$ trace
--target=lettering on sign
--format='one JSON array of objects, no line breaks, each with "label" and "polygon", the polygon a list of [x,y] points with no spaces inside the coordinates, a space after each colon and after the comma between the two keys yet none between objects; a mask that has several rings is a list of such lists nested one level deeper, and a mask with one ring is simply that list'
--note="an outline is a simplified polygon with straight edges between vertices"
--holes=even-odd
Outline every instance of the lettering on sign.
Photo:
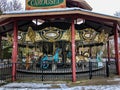
[{"label": "lettering on sign", "polygon": [[56,8],[65,8],[66,6],[66,0],[26,0],[26,10],[39,9],[43,9]]}]

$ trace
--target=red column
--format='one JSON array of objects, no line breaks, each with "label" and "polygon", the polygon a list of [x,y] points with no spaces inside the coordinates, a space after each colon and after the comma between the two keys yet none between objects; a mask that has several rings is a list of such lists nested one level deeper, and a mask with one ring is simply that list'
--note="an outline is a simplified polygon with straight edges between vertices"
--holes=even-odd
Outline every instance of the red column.
[{"label": "red column", "polygon": [[72,81],[75,82],[76,82],[76,66],[75,53],[75,31],[74,20],[72,21],[71,30],[71,36],[72,50]]},{"label": "red column", "polygon": [[110,64],[110,50],[109,39],[107,43],[107,47],[108,57],[108,61]]},{"label": "red column", "polygon": [[120,74],[120,66],[119,53],[118,41],[119,33],[118,35],[117,23],[114,23],[114,43],[115,47],[114,45],[115,49],[115,59],[117,63],[117,67],[116,65],[117,68],[117,72],[119,76]]},{"label": "red column", "polygon": [[14,21],[14,25],[13,38],[13,44],[12,57],[12,81],[15,81],[16,71],[16,64],[18,52],[17,48],[18,50],[18,37],[17,39],[18,35],[18,31],[17,26],[18,28],[17,23],[18,22]]}]

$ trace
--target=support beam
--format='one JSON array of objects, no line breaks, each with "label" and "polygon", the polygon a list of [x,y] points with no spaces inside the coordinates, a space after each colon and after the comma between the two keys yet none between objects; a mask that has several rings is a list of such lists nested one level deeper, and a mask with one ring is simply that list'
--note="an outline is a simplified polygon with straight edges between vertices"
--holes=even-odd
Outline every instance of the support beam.
[{"label": "support beam", "polygon": [[14,21],[14,30],[13,35],[14,33],[13,40],[13,44],[12,57],[12,81],[15,81],[16,77],[15,79],[16,75],[16,65],[18,52],[18,37],[17,39],[18,35],[18,26],[16,21]]},{"label": "support beam", "polygon": [[13,18],[8,18],[10,19],[6,19],[0,22],[0,26],[4,26],[5,25],[13,22]]},{"label": "support beam", "polygon": [[94,21],[102,23],[100,22],[116,22],[116,21],[111,19],[105,18],[104,18],[97,16],[88,15],[86,14],[87,15],[83,14],[79,14],[77,15],[78,14],[74,15],[76,18],[82,18],[86,20]]},{"label": "support beam", "polygon": [[[7,33],[8,32],[12,31],[14,29],[10,29],[6,30],[2,32],[0,32],[0,35],[3,35]],[[25,23],[18,26],[20,27],[24,26],[31,23],[29,22]]]},{"label": "support beam", "polygon": [[[42,20],[46,19],[57,18],[65,17],[64,18],[70,19],[69,18],[74,16],[76,18],[82,18],[88,20],[94,21],[95,20],[97,22],[115,22],[115,20],[113,19],[102,17],[98,16],[100,15],[93,16],[92,13],[84,12],[84,14],[78,14],[81,12],[77,11],[76,11],[69,13],[64,13],[64,15],[62,11],[62,13],[59,12],[58,14],[54,15],[49,15],[45,14],[47,15],[43,15],[39,16],[41,15],[37,16],[39,15],[33,16],[27,16],[15,18],[18,20],[27,20],[40,19],[44,19]],[[82,11],[81,13],[83,13]]]},{"label": "support beam", "polygon": [[76,82],[76,66],[75,53],[75,31],[74,20],[72,20],[71,31],[71,36],[72,50],[72,81],[75,82]]},{"label": "support beam", "polygon": [[119,36],[117,27],[117,23],[114,23],[114,43],[115,47],[114,45],[115,49],[115,59],[117,63],[116,67],[118,75],[120,75],[120,66],[119,53],[119,48],[118,44],[119,46],[118,42],[118,38]]},{"label": "support beam", "polygon": [[117,24],[117,28],[119,32],[120,30],[120,25]]}]

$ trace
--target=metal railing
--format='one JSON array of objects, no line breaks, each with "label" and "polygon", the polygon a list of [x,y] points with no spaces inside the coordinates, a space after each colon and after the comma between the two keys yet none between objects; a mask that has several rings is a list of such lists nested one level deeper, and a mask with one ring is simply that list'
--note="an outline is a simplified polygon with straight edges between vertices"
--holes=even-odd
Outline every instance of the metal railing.
[{"label": "metal railing", "polygon": [[0,85],[4,83],[10,82],[12,78],[12,64],[0,63]]},{"label": "metal railing", "polygon": [[[31,80],[48,81],[52,81],[57,80],[61,81],[66,80],[72,80],[72,68],[71,70],[72,66],[71,63],[61,64],[62,63],[46,62],[47,63],[42,62],[41,64],[37,63],[16,63],[16,76],[13,76],[17,79],[15,80]],[[109,64],[106,60],[106,62],[103,62],[101,66],[100,66],[98,62],[81,62],[76,64],[76,74],[77,80],[83,79],[84,78],[91,79],[97,76],[100,77],[100,76],[103,77],[109,77],[111,73],[114,74],[116,74],[116,63],[113,61],[109,62]],[[12,62],[10,65],[10,63],[8,64],[0,64],[0,82],[3,83],[1,82],[11,81],[12,77],[13,77],[12,74]],[[48,65],[45,69],[45,64]]]}]

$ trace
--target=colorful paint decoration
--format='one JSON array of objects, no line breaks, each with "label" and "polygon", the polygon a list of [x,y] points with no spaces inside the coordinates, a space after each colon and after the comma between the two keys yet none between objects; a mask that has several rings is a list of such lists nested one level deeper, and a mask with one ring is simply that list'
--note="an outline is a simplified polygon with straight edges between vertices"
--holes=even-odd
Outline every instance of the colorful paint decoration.
[{"label": "colorful paint decoration", "polygon": [[44,9],[57,8],[65,8],[66,6],[66,0],[26,0],[26,10],[40,9]]}]

